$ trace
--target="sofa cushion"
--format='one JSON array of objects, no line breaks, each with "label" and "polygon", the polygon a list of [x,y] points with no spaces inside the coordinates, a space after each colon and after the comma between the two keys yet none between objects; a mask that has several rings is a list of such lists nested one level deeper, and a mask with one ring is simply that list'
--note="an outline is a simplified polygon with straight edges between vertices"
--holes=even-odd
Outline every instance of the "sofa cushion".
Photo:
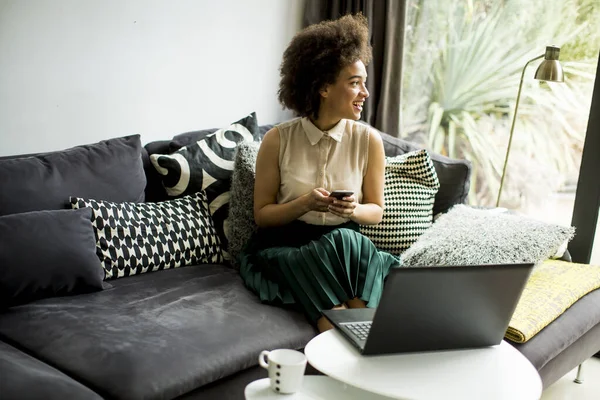
[{"label": "sofa cushion", "polygon": [[176,197],[205,190],[207,195],[211,214],[224,249],[228,247],[228,221],[230,189],[231,179],[235,149],[239,143],[259,141],[259,132],[255,112],[213,133],[194,143],[188,145],[171,154],[154,154],[150,155],[151,162],[162,177],[163,184],[169,196]]},{"label": "sofa cushion", "polygon": [[0,314],[0,335],[11,340],[35,357],[46,361],[67,374],[95,388],[107,398],[126,399],[161,399],[174,398],[209,383],[256,365],[260,351],[281,348],[301,349],[317,333],[300,312],[261,304],[257,297],[246,289],[237,272],[223,265],[205,265],[200,268],[190,267],[139,275],[115,280],[111,289],[75,298],[54,298],[11,308],[10,312]]},{"label": "sofa cushion", "polygon": [[104,272],[95,252],[95,238],[90,219],[92,214],[90,209],[73,210],[36,211],[0,217],[0,283],[0,308],[9,307],[47,297],[84,293],[103,289]]},{"label": "sofa cushion", "polygon": [[[538,371],[542,380],[542,384],[544,389],[548,387],[588,359],[596,350],[600,348],[600,322],[583,334],[579,336],[559,353],[555,355],[546,363]],[[545,349],[551,350],[549,348],[540,348],[536,349],[540,354]],[[528,357],[528,351],[523,349],[522,353]],[[571,330],[572,335],[577,334]],[[585,380],[585,371],[584,373],[584,382]]]},{"label": "sofa cushion", "polygon": [[141,144],[139,134],[125,137],[106,140],[93,144],[84,145],[61,151],[47,153],[26,157],[0,160],[0,215],[4,215],[39,210],[54,210],[68,208],[69,196],[77,196],[117,202],[144,202],[144,190],[146,182],[141,155]]},{"label": "sofa cushion", "polygon": [[360,225],[360,231],[372,240],[377,248],[398,256],[417,240],[419,236],[429,228],[433,221],[433,206],[435,196],[440,186],[430,156],[426,150],[418,150],[398,156],[386,158],[384,193],[385,205],[382,220],[378,225]]},{"label": "sofa cushion", "polygon": [[538,263],[552,256],[563,243],[573,237],[575,228],[551,224],[518,215],[499,212],[495,210],[476,209],[465,205],[456,205],[447,213],[439,217],[433,225],[417,239],[415,243],[402,255],[402,264],[406,266],[503,264],[508,263]]},{"label": "sofa cushion", "polygon": [[80,399],[85,400],[101,400],[102,397],[58,370],[40,361],[5,343],[0,342],[0,397],[6,400],[14,399],[27,400],[43,399],[48,400]]},{"label": "sofa cushion", "polygon": [[[581,298],[550,324],[543,329],[527,342],[523,344],[518,344],[509,341],[513,346],[527,357],[537,370],[541,369],[554,358],[567,349],[587,332],[600,324],[600,289],[597,289]],[[598,347],[588,349],[590,357],[596,351]],[[600,338],[595,341],[600,344]]]},{"label": "sofa cushion", "polygon": [[[469,192],[471,172],[471,164],[468,160],[460,159],[454,159],[435,153],[430,153],[440,185],[440,187],[436,195],[433,211],[434,215],[446,212],[455,204],[465,203]],[[386,133],[380,132],[383,142],[386,156],[392,157],[416,150],[422,149],[422,147],[402,139],[394,137]]]},{"label": "sofa cushion", "polygon": [[74,209],[88,207],[91,211],[89,216],[95,237],[95,246],[97,254],[106,273],[106,277],[112,279],[164,269],[176,268],[181,266],[223,262],[221,245],[208,210],[206,195],[203,190],[191,195],[168,201],[153,203],[115,203],[71,197],[71,205]]}]

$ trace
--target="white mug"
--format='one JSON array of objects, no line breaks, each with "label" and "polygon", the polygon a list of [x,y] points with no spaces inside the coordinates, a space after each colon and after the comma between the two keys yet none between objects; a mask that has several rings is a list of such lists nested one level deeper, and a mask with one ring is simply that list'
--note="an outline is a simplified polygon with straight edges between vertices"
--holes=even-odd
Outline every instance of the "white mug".
[{"label": "white mug", "polygon": [[305,355],[299,351],[287,349],[279,349],[271,351],[262,351],[259,356],[259,365],[268,370],[271,389],[277,393],[285,393],[287,394],[294,393],[299,390],[302,384],[306,366],[307,360]]}]

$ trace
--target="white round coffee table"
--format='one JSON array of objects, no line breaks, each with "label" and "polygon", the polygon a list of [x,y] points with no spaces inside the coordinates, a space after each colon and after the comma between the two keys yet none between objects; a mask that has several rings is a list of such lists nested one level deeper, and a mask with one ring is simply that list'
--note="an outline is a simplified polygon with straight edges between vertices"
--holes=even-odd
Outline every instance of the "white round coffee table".
[{"label": "white round coffee table", "polygon": [[362,390],[335,380],[326,376],[319,376],[307,375],[304,378],[301,390],[293,394],[285,395],[276,393],[269,387],[269,378],[260,379],[252,382],[245,387],[245,400],[280,400],[284,399],[295,400],[320,400],[324,399],[333,400],[389,400],[389,397],[382,396],[368,392]]},{"label": "white round coffee table", "polygon": [[337,330],[332,329],[317,336],[308,343],[304,351],[309,363],[319,371],[335,379],[366,391],[394,398],[422,400],[428,399],[493,400],[538,400],[542,392],[542,384],[538,373],[531,363],[520,353],[504,340],[500,345],[477,349],[411,353],[381,356],[362,356]]}]

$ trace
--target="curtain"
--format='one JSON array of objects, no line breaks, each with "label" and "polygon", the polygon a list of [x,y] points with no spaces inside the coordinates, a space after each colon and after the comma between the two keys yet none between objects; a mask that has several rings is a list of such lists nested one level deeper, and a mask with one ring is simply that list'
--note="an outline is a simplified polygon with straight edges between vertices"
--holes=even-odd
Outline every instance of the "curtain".
[{"label": "curtain", "polygon": [[367,88],[370,94],[363,109],[362,119],[372,126],[395,137],[400,137],[401,121],[401,103],[402,69],[403,47],[405,33],[406,5],[407,0],[305,0],[304,26],[327,20],[336,19],[346,14],[361,12],[368,19],[373,55],[372,61],[367,67]]}]

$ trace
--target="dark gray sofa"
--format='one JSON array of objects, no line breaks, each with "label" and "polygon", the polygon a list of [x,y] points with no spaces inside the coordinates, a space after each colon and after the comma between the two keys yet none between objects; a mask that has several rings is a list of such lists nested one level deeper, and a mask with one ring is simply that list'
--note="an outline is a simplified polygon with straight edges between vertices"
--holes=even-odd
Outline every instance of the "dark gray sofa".
[{"label": "dark gray sofa", "polygon": [[[243,387],[253,380],[267,376],[266,372],[256,365],[260,350],[279,348],[302,349],[317,332],[298,311],[261,304],[244,286],[237,272],[227,265],[201,265],[149,273],[110,281],[110,287],[93,293],[43,299],[0,311],[0,399],[95,399],[104,398],[127,399],[243,399]],[[545,388],[600,349],[600,291],[596,290],[580,300],[555,321],[524,345],[515,345],[539,371]],[[453,160],[437,155],[432,156],[442,187],[436,198],[435,212],[441,212],[467,198],[470,169],[468,162]],[[145,201],[159,201],[166,198],[158,177],[148,160],[148,154],[171,152],[210,133],[213,129],[177,135],[170,140],[149,143],[141,151],[146,178]],[[395,155],[416,149],[411,143],[382,134],[387,155]],[[261,126],[262,134],[271,127]]]}]

